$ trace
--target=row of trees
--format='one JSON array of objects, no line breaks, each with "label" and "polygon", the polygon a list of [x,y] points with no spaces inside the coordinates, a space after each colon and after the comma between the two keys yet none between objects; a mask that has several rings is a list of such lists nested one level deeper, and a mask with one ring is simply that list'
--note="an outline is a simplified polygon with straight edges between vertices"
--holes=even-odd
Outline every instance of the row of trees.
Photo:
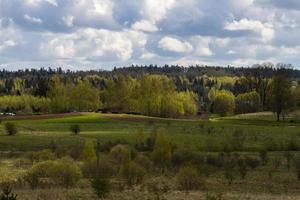
[{"label": "row of trees", "polygon": [[[211,108],[212,112],[218,113],[222,116],[235,113],[248,113],[269,110],[273,111],[276,115],[278,122],[280,119],[280,117],[284,118],[285,114],[292,110],[296,109],[299,105],[300,95],[300,88],[297,84],[293,84],[288,70],[284,68],[278,68],[272,79],[264,79],[259,82],[263,82],[262,87],[255,88],[255,86],[252,91],[241,93],[236,96],[229,90],[216,90],[215,88],[211,89],[208,95],[211,102]],[[252,79],[256,79],[253,77],[248,77],[246,78],[242,78],[239,80],[243,81]]]},{"label": "row of trees", "polygon": [[[111,72],[94,72],[94,75],[89,72],[75,72],[51,71],[52,77],[40,77],[36,81],[34,75],[30,81],[25,75],[31,72],[8,73],[8,78],[17,73],[18,77],[11,81],[0,79],[0,92],[7,94],[0,97],[0,112],[18,112],[25,113],[40,112],[44,113],[48,112],[57,113],[75,111],[94,111],[100,109],[113,112],[136,113],[153,116],[168,117],[177,117],[194,115],[199,111],[218,113],[222,116],[235,113],[245,113],[263,111],[275,111],[278,120],[290,110],[297,108],[300,103],[300,88],[296,79],[291,78],[295,72],[285,65],[274,66],[269,64],[249,69],[232,70],[228,68],[220,70],[224,72],[243,72],[237,76],[219,76],[206,76],[198,67],[190,74],[189,68],[185,71],[180,68],[173,68],[165,67],[161,69],[155,68],[140,68],[132,67],[128,69],[116,69]],[[48,75],[48,71],[36,72],[39,77],[40,73]],[[143,70],[153,72],[153,74],[142,74]],[[210,73],[218,68],[209,69],[203,68]],[[26,87],[36,83],[36,86]],[[156,70],[162,74],[155,74]],[[199,73],[194,73],[197,68]]]},{"label": "row of trees", "polygon": [[197,98],[195,94],[191,92],[178,92],[173,81],[166,76],[158,75],[145,75],[138,79],[135,79],[131,77],[127,77],[120,75],[114,80],[108,81],[105,89],[103,92],[103,97],[104,107],[110,110],[125,112],[136,112],[151,116],[172,117],[176,117],[193,115],[197,113]]}]

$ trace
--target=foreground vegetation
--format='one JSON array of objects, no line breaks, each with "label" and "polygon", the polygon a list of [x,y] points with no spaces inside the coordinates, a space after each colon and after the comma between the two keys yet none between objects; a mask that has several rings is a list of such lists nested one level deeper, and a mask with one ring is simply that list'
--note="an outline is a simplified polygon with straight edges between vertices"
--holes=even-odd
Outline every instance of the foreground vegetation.
[{"label": "foreground vegetation", "polygon": [[[39,116],[40,120],[31,116],[17,120],[2,121],[1,126],[0,146],[1,154],[0,183],[12,185],[12,193],[16,193],[18,199],[94,199],[98,196],[107,199],[284,199],[298,199],[300,195],[299,191],[300,163],[299,123],[295,113],[287,118],[285,122],[275,122],[273,113],[260,113],[221,118],[213,118],[208,121],[196,119],[166,119],[133,115],[119,114],[75,113],[74,114],[50,116]],[[15,126],[16,134],[9,135],[10,126]]]}]

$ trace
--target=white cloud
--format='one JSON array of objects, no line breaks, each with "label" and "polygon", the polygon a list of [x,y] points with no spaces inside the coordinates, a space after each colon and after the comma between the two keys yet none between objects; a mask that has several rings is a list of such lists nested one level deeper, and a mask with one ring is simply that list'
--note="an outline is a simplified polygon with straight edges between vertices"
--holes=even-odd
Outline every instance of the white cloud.
[{"label": "white cloud", "polygon": [[70,16],[63,16],[62,19],[65,24],[69,27],[73,27],[74,25],[74,16],[68,15]]},{"label": "white cloud", "polygon": [[147,60],[152,59],[156,57],[157,57],[157,55],[153,53],[147,52],[146,52],[142,54],[140,58],[141,59],[146,59]]},{"label": "white cloud", "polygon": [[[92,0],[92,5],[93,5],[89,10],[90,13],[97,15],[112,15],[112,11],[113,7],[114,6],[113,1],[109,0]],[[83,1],[83,2],[87,3],[84,1]]]},{"label": "white cloud", "polygon": [[209,37],[195,36],[191,39],[196,49],[195,50],[194,55],[197,56],[212,56],[213,54],[213,53],[209,46],[213,39]]},{"label": "white cloud", "polygon": [[192,51],[193,49],[192,45],[190,43],[181,41],[175,38],[173,38],[171,37],[167,36],[163,38],[158,42],[158,46],[162,49],[168,51],[179,53],[186,53]]},{"label": "white cloud", "polygon": [[16,46],[17,45],[15,41],[11,40],[7,40],[2,43],[0,43],[0,52],[1,52],[7,48]]},{"label": "white cloud", "polygon": [[29,14],[25,14],[24,16],[24,20],[25,19],[29,22],[37,24],[41,24],[44,22],[39,18],[34,17],[27,15]]},{"label": "white cloud", "polygon": [[275,35],[275,32],[272,25],[267,23],[263,23],[260,21],[254,20],[242,19],[238,21],[234,20],[233,22],[227,23],[226,23],[224,28],[227,30],[234,31],[248,30],[256,32],[260,34],[261,34],[262,40],[265,42],[267,42],[273,39]]},{"label": "white cloud", "polygon": [[155,24],[154,24],[151,22],[147,20],[143,20],[135,22],[132,26],[133,29],[138,30],[149,32],[154,32],[158,31],[158,29]]},{"label": "white cloud", "polygon": [[227,53],[227,54],[232,55],[236,54],[237,52],[234,50],[229,50]]},{"label": "white cloud", "polygon": [[84,60],[101,61],[124,61],[129,60],[132,56],[134,47],[143,48],[146,42],[145,36],[141,33],[133,31],[116,32],[112,31],[105,30],[101,30],[89,28],[90,29],[80,29],[74,33],[68,34],[63,34],[59,36],[53,34],[49,35],[45,42],[41,45],[40,50],[44,55],[44,57],[48,57],[48,59],[56,58],[61,59],[72,59],[72,57],[80,58]]},{"label": "white cloud", "polygon": [[56,0],[25,0],[25,3],[31,6],[39,6],[42,1],[43,3],[43,1],[48,3],[52,5],[57,7],[58,5],[58,4]]},{"label": "white cloud", "polygon": [[145,2],[143,10],[141,11],[144,16],[148,19],[154,23],[161,20],[161,19],[165,18],[166,15],[169,9],[174,5],[175,1],[176,0],[145,0]]}]

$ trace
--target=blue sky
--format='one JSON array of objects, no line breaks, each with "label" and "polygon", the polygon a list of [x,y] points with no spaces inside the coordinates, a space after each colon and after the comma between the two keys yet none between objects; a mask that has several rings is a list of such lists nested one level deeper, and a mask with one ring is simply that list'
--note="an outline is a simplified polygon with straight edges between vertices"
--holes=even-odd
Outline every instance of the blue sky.
[{"label": "blue sky", "polygon": [[300,0],[294,0],[0,0],[0,67],[10,69],[48,67],[55,67],[59,66],[70,69],[110,69],[115,66],[122,66],[134,64],[177,64],[186,66],[194,64],[207,65],[219,65],[250,66],[256,63],[271,62],[290,63],[296,67],[300,66]]}]

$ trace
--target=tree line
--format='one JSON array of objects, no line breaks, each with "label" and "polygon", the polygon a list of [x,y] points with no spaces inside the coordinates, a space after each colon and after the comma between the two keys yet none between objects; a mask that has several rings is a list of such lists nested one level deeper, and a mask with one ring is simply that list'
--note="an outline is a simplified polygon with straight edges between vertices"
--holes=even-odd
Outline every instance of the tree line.
[{"label": "tree line", "polygon": [[193,66],[186,68],[178,66],[133,66],[126,68],[116,68],[111,71],[63,71],[60,67],[56,70],[49,69],[31,70],[22,70],[11,72],[4,70],[0,72],[0,112],[12,112],[28,114],[33,113],[58,113],[76,111],[94,111],[99,110],[112,112],[131,113],[136,113],[153,116],[168,117],[178,117],[195,115],[197,112],[216,113],[222,116],[237,113],[245,113],[263,111],[275,111],[278,120],[286,115],[288,111],[295,109],[299,106],[299,99],[300,95],[299,84],[300,73],[289,65],[279,64],[275,65],[267,63],[247,68]]}]

